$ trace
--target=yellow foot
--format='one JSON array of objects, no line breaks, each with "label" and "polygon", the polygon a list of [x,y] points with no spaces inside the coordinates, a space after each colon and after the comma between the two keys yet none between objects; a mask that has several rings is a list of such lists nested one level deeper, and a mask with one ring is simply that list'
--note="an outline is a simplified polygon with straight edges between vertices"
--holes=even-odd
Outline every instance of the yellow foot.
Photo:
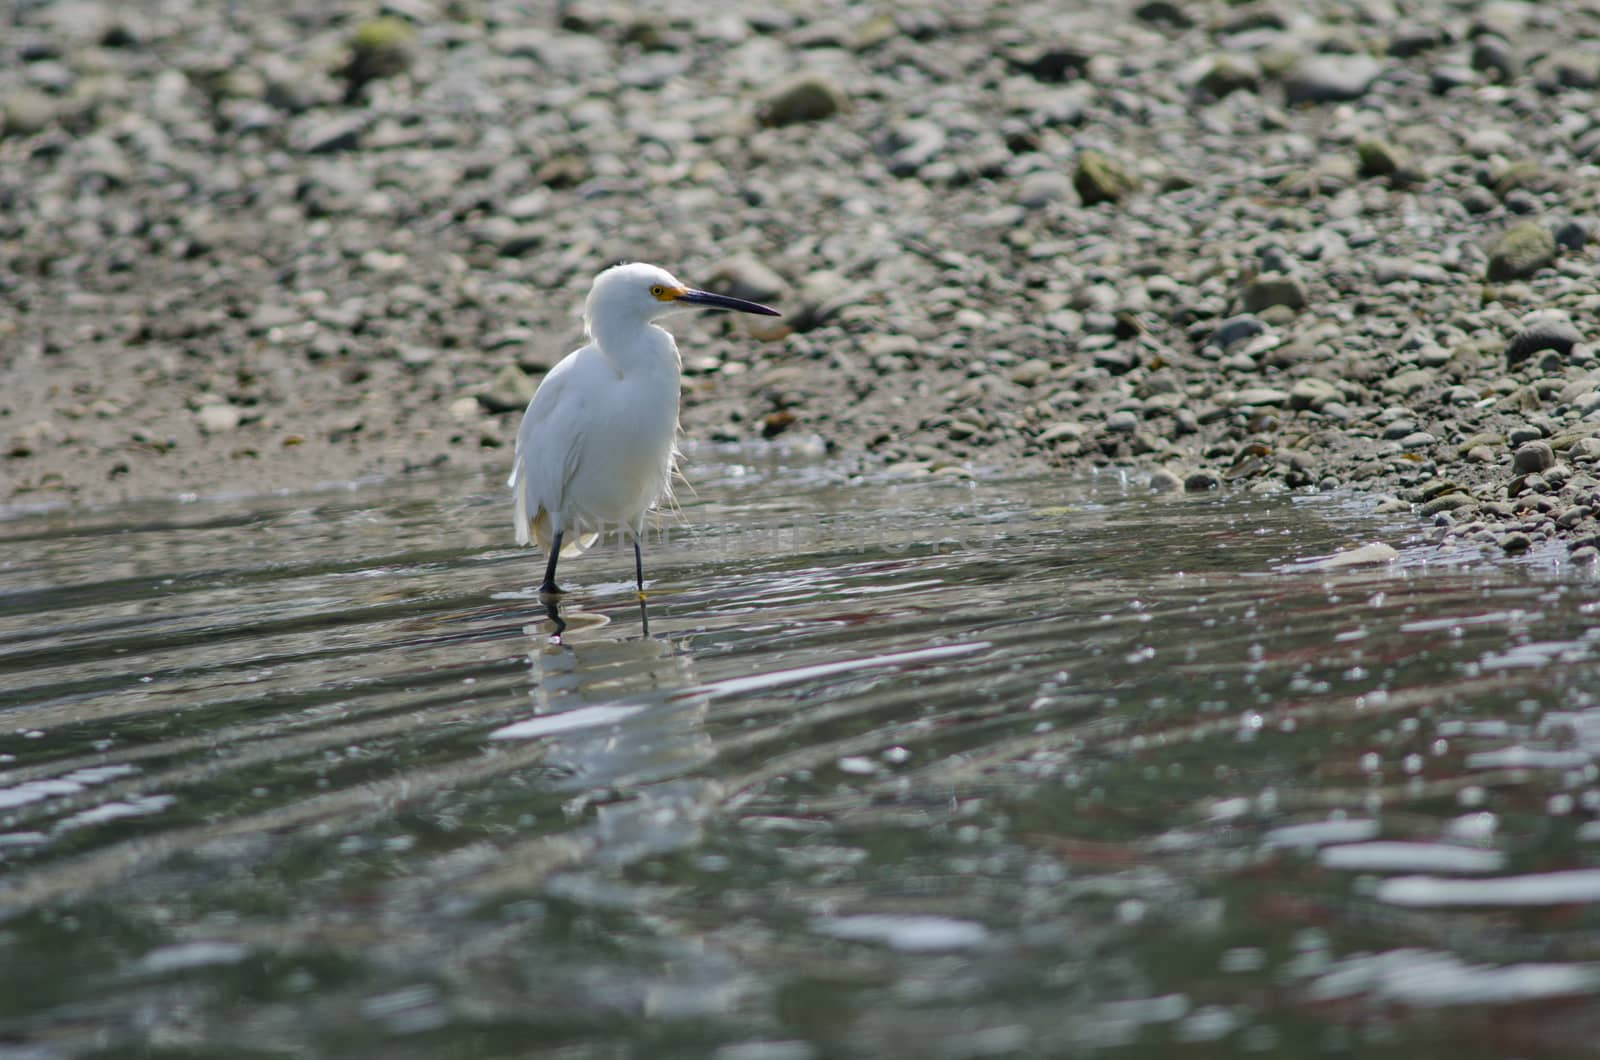
[{"label": "yellow foot", "polygon": [[637,599],[640,603],[647,601],[647,593],[641,590],[636,592]]}]

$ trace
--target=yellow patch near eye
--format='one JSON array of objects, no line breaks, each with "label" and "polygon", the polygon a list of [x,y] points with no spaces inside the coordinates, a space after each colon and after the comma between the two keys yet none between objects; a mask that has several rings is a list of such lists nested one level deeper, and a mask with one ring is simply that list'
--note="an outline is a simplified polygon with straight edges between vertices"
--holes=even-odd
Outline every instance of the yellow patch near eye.
[{"label": "yellow patch near eye", "polygon": [[651,295],[661,302],[668,302],[676,300],[686,292],[686,288],[672,287],[661,285],[655,285],[650,288]]}]

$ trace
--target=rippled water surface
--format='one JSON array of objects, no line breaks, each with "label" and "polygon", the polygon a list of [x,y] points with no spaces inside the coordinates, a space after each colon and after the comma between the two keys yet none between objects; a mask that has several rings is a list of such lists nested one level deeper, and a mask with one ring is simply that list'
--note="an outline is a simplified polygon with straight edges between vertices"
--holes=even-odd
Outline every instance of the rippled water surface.
[{"label": "rippled water surface", "polygon": [[[15,516],[0,523],[0,1056],[691,1057],[749,1060],[849,1057],[1358,1055],[1363,1057],[1589,1055],[1600,1025],[1600,589],[1547,554],[1491,565],[1403,547],[1412,529],[1339,498],[1156,497],[1116,479],[846,481],[825,468],[700,460],[696,495],[646,548],[649,635],[631,588],[631,552],[613,543],[564,565],[563,637],[535,596],[540,556],[510,547],[507,497],[487,479],[446,479],[295,498]],[[1373,539],[1403,546],[1394,565],[1327,569],[1316,561]]]}]

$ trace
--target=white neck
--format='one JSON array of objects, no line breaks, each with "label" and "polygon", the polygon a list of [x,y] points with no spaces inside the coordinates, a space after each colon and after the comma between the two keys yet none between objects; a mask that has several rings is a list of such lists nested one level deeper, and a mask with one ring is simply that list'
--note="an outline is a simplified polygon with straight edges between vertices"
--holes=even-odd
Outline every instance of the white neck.
[{"label": "white neck", "polygon": [[620,323],[595,320],[590,322],[590,334],[593,341],[621,375],[626,376],[638,373],[655,373],[677,375],[680,368],[680,357],[673,337],[663,329],[654,325],[639,326],[638,322],[626,321]]}]

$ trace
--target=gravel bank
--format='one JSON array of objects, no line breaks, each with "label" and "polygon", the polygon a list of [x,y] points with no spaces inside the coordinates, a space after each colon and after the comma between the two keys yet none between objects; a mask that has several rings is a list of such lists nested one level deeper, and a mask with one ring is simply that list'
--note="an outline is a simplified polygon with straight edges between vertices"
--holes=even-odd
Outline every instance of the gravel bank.
[{"label": "gravel bank", "polygon": [[1415,508],[1437,537],[1513,552],[1561,537],[1582,561],[1600,545],[1600,361],[1591,342],[1599,297],[1593,223],[1600,180],[1600,14],[1584,3],[1346,2],[931,3],[910,14],[868,4],[553,5],[491,0],[389,0],[382,4],[94,1],[12,4],[0,18],[0,505],[269,490],[440,466],[508,466],[519,408],[542,371],[580,338],[576,313],[591,274],[615,259],[656,260],[693,282],[777,303],[788,315],[776,330],[707,315],[675,324],[686,352],[685,434],[729,441],[815,434],[841,458],[932,473],[1108,462],[1152,471],[1156,489],[1357,487]]}]

